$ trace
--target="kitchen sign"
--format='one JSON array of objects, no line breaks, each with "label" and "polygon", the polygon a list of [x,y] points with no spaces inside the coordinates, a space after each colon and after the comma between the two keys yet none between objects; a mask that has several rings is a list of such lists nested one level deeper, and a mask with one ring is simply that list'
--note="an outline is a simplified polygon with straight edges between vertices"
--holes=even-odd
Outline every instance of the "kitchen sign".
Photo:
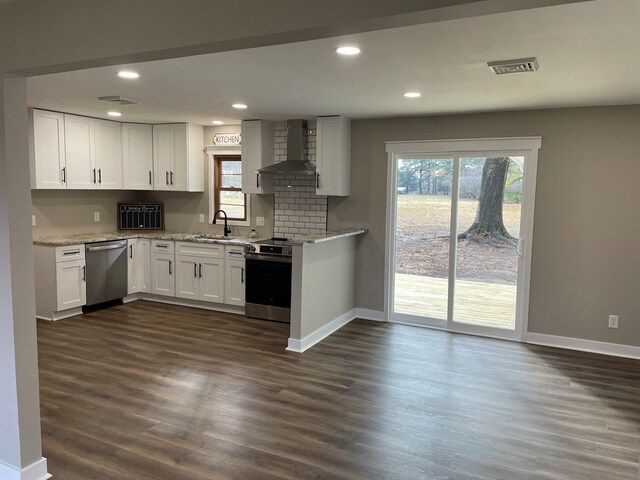
[{"label": "kitchen sign", "polygon": [[217,133],[213,135],[212,141],[213,145],[218,146],[241,146],[241,133]]}]

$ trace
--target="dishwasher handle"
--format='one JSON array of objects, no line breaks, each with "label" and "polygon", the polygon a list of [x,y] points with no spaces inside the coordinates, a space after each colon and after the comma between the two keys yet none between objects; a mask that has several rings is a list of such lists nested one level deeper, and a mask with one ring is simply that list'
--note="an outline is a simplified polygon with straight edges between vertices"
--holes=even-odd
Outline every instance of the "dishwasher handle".
[{"label": "dishwasher handle", "polygon": [[88,252],[99,251],[111,250],[120,249],[126,249],[126,245],[127,244],[124,243],[120,244],[105,245],[99,246],[87,246],[86,249]]}]

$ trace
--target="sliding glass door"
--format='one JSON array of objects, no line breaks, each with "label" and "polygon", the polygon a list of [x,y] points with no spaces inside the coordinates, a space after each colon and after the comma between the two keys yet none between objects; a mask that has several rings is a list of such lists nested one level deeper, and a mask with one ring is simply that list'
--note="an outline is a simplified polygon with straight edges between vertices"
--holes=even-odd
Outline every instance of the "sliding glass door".
[{"label": "sliding glass door", "polygon": [[455,331],[518,339],[523,332],[524,306],[528,297],[528,264],[524,255],[532,231],[533,183],[527,177],[536,173],[527,163],[535,162],[528,151],[471,151],[451,154],[397,153],[390,156],[393,192],[390,199],[391,251],[388,276],[390,315],[391,320],[437,327]]}]

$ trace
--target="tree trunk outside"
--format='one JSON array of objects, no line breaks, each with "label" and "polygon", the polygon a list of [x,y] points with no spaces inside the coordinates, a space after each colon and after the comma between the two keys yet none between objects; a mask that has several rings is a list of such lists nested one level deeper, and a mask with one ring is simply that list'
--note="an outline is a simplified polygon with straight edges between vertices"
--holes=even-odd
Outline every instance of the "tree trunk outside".
[{"label": "tree trunk outside", "polygon": [[465,239],[477,241],[483,243],[504,243],[513,244],[516,240],[507,232],[503,222],[503,199],[508,169],[510,161],[508,157],[486,158],[483,169],[480,192],[479,201],[474,222],[466,231],[458,235],[458,239]]}]

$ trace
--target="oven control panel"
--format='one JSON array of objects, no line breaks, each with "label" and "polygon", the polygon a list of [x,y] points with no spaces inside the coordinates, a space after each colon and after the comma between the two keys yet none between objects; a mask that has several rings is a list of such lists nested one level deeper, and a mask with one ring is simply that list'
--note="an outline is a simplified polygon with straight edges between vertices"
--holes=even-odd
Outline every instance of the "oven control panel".
[{"label": "oven control panel", "polygon": [[277,256],[285,256],[289,257],[292,256],[292,247],[288,245],[258,244],[251,244],[245,246],[245,253],[252,254],[272,255]]}]

